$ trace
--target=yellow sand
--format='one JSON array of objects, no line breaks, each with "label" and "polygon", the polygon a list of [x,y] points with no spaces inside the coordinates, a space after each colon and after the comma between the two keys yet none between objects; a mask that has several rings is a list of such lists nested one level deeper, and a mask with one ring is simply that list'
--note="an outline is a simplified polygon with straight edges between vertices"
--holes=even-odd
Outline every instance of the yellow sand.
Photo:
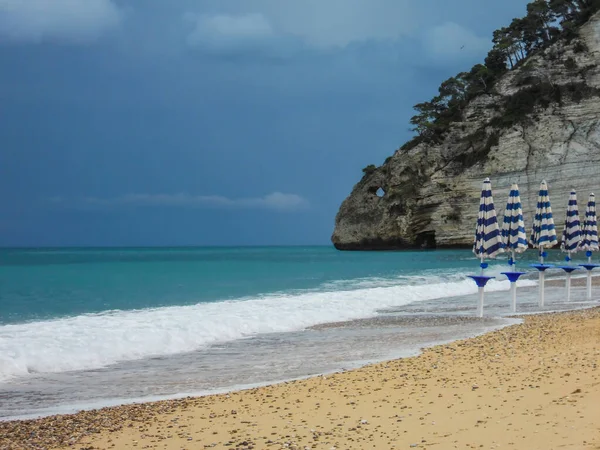
[{"label": "yellow sand", "polygon": [[524,450],[577,449],[600,449],[600,308],[586,311],[526,317],[524,323],[476,338],[425,350],[421,356],[372,365],[361,369],[229,394],[106,409],[72,416],[13,424],[12,430],[0,428],[0,433],[12,433],[14,440],[0,439],[0,448],[35,448],[29,433],[44,426],[36,445],[42,445],[51,420],[56,434],[52,441],[57,444],[87,433],[78,445],[67,448],[104,449],[267,449],[401,449],[508,448]]}]

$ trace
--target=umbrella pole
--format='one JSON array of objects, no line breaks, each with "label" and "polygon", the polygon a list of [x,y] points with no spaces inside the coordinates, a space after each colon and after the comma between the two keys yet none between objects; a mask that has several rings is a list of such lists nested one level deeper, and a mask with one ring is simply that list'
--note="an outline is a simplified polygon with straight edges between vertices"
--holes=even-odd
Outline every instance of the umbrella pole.
[{"label": "umbrella pole", "polygon": [[478,288],[479,296],[477,311],[478,317],[482,318],[483,316],[484,296],[484,290],[483,286]]},{"label": "umbrella pole", "polygon": [[[591,300],[592,298],[592,270],[587,270],[587,300]],[[588,259],[588,263],[591,264],[593,259],[589,255]]]},{"label": "umbrella pole", "polygon": [[[482,318],[483,317],[484,295],[484,287],[479,287],[478,289],[479,297],[477,311],[478,317]],[[482,255],[480,258],[481,275],[483,276],[484,274],[484,267],[483,269],[484,258]]]},{"label": "umbrella pole", "polygon": [[544,306],[544,289],[545,275],[544,271],[539,271],[539,306],[540,308]]},{"label": "umbrella pole", "polygon": [[[567,302],[570,302],[571,298],[571,294],[570,290],[571,286],[571,276],[570,272],[566,272],[566,294]],[[571,256],[571,251],[567,251],[568,264],[571,265],[571,259],[570,254]]]},{"label": "umbrella pole", "polygon": [[511,293],[512,297],[511,306],[511,310],[514,314],[516,311],[516,282],[511,282]]},{"label": "umbrella pole", "polygon": [[[516,311],[516,280],[515,282],[511,282],[511,310],[514,314]],[[511,269],[514,271],[512,272],[516,271],[515,249],[513,248],[511,251],[511,256],[512,262]]]},{"label": "umbrella pole", "polygon": [[[544,306],[544,283],[545,275],[544,270],[540,270],[539,273],[539,306],[540,308]],[[543,247],[540,247],[540,261],[542,265],[544,262],[543,251]]]}]

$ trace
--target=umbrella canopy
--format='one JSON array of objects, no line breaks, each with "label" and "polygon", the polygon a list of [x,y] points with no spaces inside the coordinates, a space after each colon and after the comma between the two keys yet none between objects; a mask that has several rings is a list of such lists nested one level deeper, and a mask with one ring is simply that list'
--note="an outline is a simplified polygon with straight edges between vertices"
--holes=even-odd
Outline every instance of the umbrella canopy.
[{"label": "umbrella canopy", "polygon": [[561,243],[561,250],[569,253],[577,251],[581,243],[581,229],[578,209],[576,191],[572,191],[569,198]]},{"label": "umbrella canopy", "polygon": [[533,247],[538,248],[546,248],[551,247],[557,244],[557,240],[556,233],[548,191],[547,185],[546,181],[542,181],[539,192],[535,215],[532,228],[532,232],[530,242]]},{"label": "umbrella canopy", "polygon": [[482,261],[485,258],[493,258],[499,253],[504,251],[492,195],[490,178],[486,178],[483,183],[481,193],[479,210],[474,242],[473,251]]},{"label": "umbrella canopy", "polygon": [[525,251],[528,247],[520,197],[518,185],[513,183],[510,191],[507,204],[504,215],[502,233],[502,240],[505,248],[512,252],[520,253]]},{"label": "umbrella canopy", "polygon": [[[566,214],[564,227],[562,235],[561,246],[561,250],[567,253],[566,261],[570,263],[571,259],[570,254],[573,252],[577,252],[581,243],[582,237],[577,201],[576,191],[572,190],[570,194]],[[571,272],[577,269],[571,265],[561,267],[566,273],[566,293],[567,301],[569,302],[571,298]]]},{"label": "umbrella canopy", "polygon": [[511,310],[516,313],[516,282],[523,272],[516,272],[515,268],[516,264],[515,257],[515,253],[520,253],[525,251],[528,246],[518,185],[512,184],[504,214],[502,232],[502,242],[506,250],[511,252],[511,256],[509,260],[509,264],[513,268],[513,272],[503,272],[507,277],[511,284]]},{"label": "umbrella canopy", "polygon": [[589,196],[588,203],[586,209],[585,217],[583,227],[583,231],[581,243],[579,249],[585,251],[599,251],[599,245],[597,227],[596,209],[595,202],[595,197],[593,193]]}]

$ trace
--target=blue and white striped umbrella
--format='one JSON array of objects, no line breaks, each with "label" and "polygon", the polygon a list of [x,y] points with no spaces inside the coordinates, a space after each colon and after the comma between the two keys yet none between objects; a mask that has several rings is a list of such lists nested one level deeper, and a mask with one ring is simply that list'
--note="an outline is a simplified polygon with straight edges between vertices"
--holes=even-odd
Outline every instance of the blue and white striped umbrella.
[{"label": "blue and white striped umbrella", "polygon": [[484,286],[491,277],[484,276],[483,272],[487,265],[483,262],[485,258],[493,258],[499,253],[504,252],[500,231],[494,206],[490,179],[486,178],[483,183],[480,200],[479,210],[474,242],[473,251],[481,260],[481,276],[469,276],[476,281],[478,286],[479,298],[477,309],[477,315],[483,318],[484,294]]},{"label": "blue and white striped umbrella", "polygon": [[579,249],[585,251],[588,258],[588,264],[581,264],[587,271],[587,300],[592,300],[592,278],[591,273],[594,268],[598,267],[598,265],[592,264],[592,260],[591,256],[593,251],[598,251],[599,249],[595,200],[595,195],[591,193],[588,200],[583,225],[582,240]]},{"label": "blue and white striped umbrella", "polygon": [[527,250],[528,247],[519,190],[518,186],[515,182],[511,187],[503,219],[502,238],[503,243],[506,250],[511,251],[512,255],[512,260],[511,265],[514,264],[514,253],[521,253]]},{"label": "blue and white striped umbrella", "polygon": [[530,244],[535,248],[540,248],[541,261],[543,264],[543,249],[551,247],[557,244],[557,240],[556,233],[548,191],[547,185],[546,181],[542,181],[539,192],[535,215],[533,222]]},{"label": "blue and white striped umbrella", "polygon": [[599,247],[595,201],[595,197],[593,193],[589,197],[588,204],[587,204],[583,226],[582,240],[579,249],[585,251],[598,251]]},{"label": "blue and white striped umbrella", "polygon": [[483,258],[493,258],[499,253],[504,251],[492,195],[490,178],[486,178],[483,183],[481,193],[479,210],[474,242],[473,251],[483,262]]},{"label": "blue and white striped umbrella", "polygon": [[579,216],[576,191],[571,191],[568,203],[566,214],[565,223],[562,235],[561,246],[561,251],[569,253],[578,251],[582,240],[581,235],[582,236]]},{"label": "blue and white striped umbrella", "polygon": [[556,233],[548,191],[546,180],[541,182],[535,214],[534,218],[530,243],[534,247],[540,249],[539,256],[541,265],[536,267],[539,271],[539,307],[544,307],[544,272],[548,266],[543,264],[545,255],[544,248],[552,247],[557,244],[557,240]]},{"label": "blue and white striped umbrella", "polygon": [[515,268],[516,264],[515,253],[521,253],[527,250],[528,246],[524,223],[521,203],[518,185],[515,182],[511,187],[503,219],[502,238],[503,244],[506,250],[511,252],[511,256],[509,262],[512,272],[503,272],[507,277],[511,284],[511,308],[512,312],[516,312],[516,283],[522,272],[516,272]]},{"label": "blue and white striped umbrella", "polygon": [[576,269],[570,265],[572,251],[573,252],[577,252],[581,243],[582,236],[578,209],[576,191],[572,190],[570,195],[566,212],[565,222],[561,242],[561,250],[567,253],[566,261],[569,262],[569,265],[561,267],[565,272],[566,278],[565,282],[567,302],[570,302],[571,298],[571,273]]}]

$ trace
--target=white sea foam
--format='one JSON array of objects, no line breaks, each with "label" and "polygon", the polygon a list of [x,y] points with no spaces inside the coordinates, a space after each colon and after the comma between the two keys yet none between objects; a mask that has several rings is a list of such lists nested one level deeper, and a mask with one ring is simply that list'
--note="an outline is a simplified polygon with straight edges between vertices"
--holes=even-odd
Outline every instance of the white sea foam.
[{"label": "white sea foam", "polygon": [[[50,373],[101,368],[122,361],[169,355],[197,350],[211,344],[241,339],[263,333],[297,331],[313,325],[371,317],[381,309],[401,306],[412,302],[472,294],[476,293],[476,285],[462,275],[461,281],[443,281],[439,278],[427,276],[428,282],[414,285],[414,280],[395,280],[396,285],[391,285],[389,280],[360,280],[364,287],[345,290],[269,295],[258,298],[129,311],[112,311],[47,321],[0,326],[0,382],[34,373]],[[485,290],[492,291],[508,290],[509,282],[492,280]],[[525,280],[522,285],[532,285],[536,283]]]}]

